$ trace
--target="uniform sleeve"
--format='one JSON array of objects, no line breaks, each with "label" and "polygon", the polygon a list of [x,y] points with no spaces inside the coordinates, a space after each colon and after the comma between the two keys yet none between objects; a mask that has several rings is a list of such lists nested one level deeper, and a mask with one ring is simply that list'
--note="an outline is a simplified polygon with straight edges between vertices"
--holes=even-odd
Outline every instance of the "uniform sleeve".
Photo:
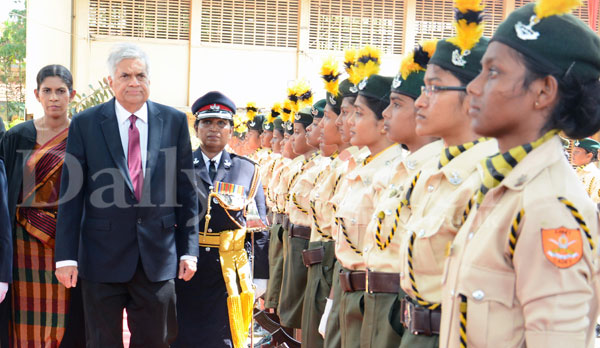
[{"label": "uniform sleeve", "polygon": [[[547,198],[525,204],[522,228],[517,241],[513,263],[516,275],[516,295],[523,308],[526,347],[583,347],[586,343],[586,337],[590,324],[589,314],[597,312],[597,302],[595,294],[595,272],[593,264],[593,255],[588,240],[571,213],[559,200]],[[595,239],[598,232],[597,219],[594,212],[589,208],[581,211],[585,221]],[[560,232],[561,227],[579,232],[568,232],[565,239]],[[577,252],[583,254],[575,263]],[[564,255],[561,257],[552,257],[552,255]]]},{"label": "uniform sleeve", "polygon": [[[269,278],[268,247],[269,247],[269,235],[268,231],[254,232],[254,278],[267,279]],[[258,179],[257,186],[257,191],[255,197],[256,206],[260,217],[264,224],[267,226],[265,197],[263,187],[260,179]],[[257,171],[255,175],[260,175]]]}]

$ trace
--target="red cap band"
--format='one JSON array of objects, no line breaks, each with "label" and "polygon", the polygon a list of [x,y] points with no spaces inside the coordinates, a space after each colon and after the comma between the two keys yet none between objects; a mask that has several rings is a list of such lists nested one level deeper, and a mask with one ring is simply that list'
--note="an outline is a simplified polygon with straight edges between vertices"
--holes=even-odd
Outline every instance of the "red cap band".
[{"label": "red cap band", "polygon": [[233,113],[233,110],[226,106],[221,104],[215,104],[217,103],[213,104],[206,105],[197,110],[196,114],[197,113],[201,113],[200,112],[208,110],[213,111],[219,111],[224,110]]}]

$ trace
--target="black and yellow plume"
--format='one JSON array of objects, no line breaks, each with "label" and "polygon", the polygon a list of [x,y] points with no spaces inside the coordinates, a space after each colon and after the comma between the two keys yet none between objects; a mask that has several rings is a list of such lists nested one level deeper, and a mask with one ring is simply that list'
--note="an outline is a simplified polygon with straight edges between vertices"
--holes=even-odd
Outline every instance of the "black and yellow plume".
[{"label": "black and yellow plume", "polygon": [[276,102],[272,107],[269,114],[268,114],[266,119],[267,121],[267,123],[273,123],[274,120],[280,115],[281,115],[282,111],[281,103]]},{"label": "black and yellow plume", "polygon": [[455,0],[454,4],[455,8],[455,19],[454,26],[456,30],[456,36],[446,40],[461,49],[461,54],[465,55],[465,52],[471,50],[479,41],[483,34],[484,25],[483,22],[483,14],[484,6],[481,0]]},{"label": "black and yellow plume", "polygon": [[335,97],[339,92],[339,79],[340,75],[339,68],[339,64],[333,56],[331,56],[324,60],[321,70],[321,76],[325,83],[325,90]]},{"label": "black and yellow plume", "polygon": [[292,109],[292,102],[288,99],[286,99],[283,104],[281,111],[281,115],[283,123],[290,121],[292,117],[293,110]]},{"label": "black and yellow plume", "polygon": [[291,102],[292,111],[296,112],[302,108],[308,106],[312,106],[313,95],[310,87],[306,81],[302,80],[298,80],[292,84],[292,86],[288,88],[288,98]]},{"label": "black and yellow plume", "polygon": [[358,72],[357,62],[358,54],[358,50],[354,49],[349,49],[345,51],[344,67],[347,74],[349,75],[348,80],[354,85],[358,84],[361,78]]},{"label": "black and yellow plume", "polygon": [[401,64],[400,73],[404,81],[411,73],[421,71],[425,71],[430,58],[432,57],[434,53],[436,48],[437,40],[428,40],[419,45],[402,60]]},{"label": "black and yellow plume", "polygon": [[538,21],[544,18],[556,15],[561,15],[571,13],[573,9],[582,6],[582,0],[537,0],[534,10]]},{"label": "black and yellow plume", "polygon": [[258,109],[255,102],[248,102],[246,106],[246,115],[247,121],[252,121],[256,115],[258,111]]},{"label": "black and yellow plume", "polygon": [[367,45],[360,50],[358,54],[357,63],[357,68],[359,77],[359,81],[367,78],[370,76],[379,72],[381,61],[381,51],[373,46]]}]

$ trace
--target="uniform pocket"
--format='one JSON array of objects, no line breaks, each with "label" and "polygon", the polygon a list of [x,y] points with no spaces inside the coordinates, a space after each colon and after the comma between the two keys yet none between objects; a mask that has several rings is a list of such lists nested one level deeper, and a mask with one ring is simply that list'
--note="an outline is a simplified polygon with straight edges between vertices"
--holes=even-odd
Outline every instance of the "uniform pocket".
[{"label": "uniform pocket", "polygon": [[519,309],[514,305],[515,291],[515,273],[488,269],[474,265],[465,265],[462,271],[458,292],[467,297],[467,335],[469,343],[475,346],[485,346],[492,342],[503,342],[508,337],[513,337],[515,333],[514,328],[522,326],[522,317],[517,313]]}]

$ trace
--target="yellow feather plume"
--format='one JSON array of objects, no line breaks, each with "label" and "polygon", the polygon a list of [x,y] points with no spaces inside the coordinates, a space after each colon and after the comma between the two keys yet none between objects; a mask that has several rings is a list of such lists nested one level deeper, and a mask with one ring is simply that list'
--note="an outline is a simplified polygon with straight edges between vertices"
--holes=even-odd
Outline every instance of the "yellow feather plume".
[{"label": "yellow feather plume", "polygon": [[358,50],[354,49],[349,49],[345,51],[344,65],[346,71],[349,75],[352,67],[356,65],[356,61],[358,56]]},{"label": "yellow feather plume", "polygon": [[370,76],[379,72],[381,60],[381,51],[373,46],[367,45],[360,50],[358,55],[357,62],[358,75],[360,76],[359,80],[367,78]]},{"label": "yellow feather plume", "polygon": [[414,62],[414,51],[413,51],[409,53],[402,59],[401,64],[400,71],[402,78],[402,79],[406,80],[407,77],[413,72],[418,71],[421,69],[420,65]]},{"label": "yellow feather plume", "polygon": [[273,123],[276,117],[280,115],[282,111],[281,103],[277,103],[279,102],[275,103],[271,109],[271,112],[268,114],[266,119],[268,123]]},{"label": "yellow feather plume", "polygon": [[283,104],[281,118],[282,116],[282,120],[284,123],[290,121],[292,113],[293,113],[292,104],[292,102],[288,99],[286,99]]},{"label": "yellow feather plume", "polygon": [[479,41],[483,33],[483,23],[467,23],[467,20],[462,19],[454,23],[454,27],[456,28],[457,35],[447,40],[461,49],[461,55],[466,50],[472,49]]},{"label": "yellow feather plume", "polygon": [[465,13],[470,10],[473,11],[483,11],[484,7],[484,6],[481,1],[482,0],[455,0],[454,5],[454,7],[460,11],[460,12]]},{"label": "yellow feather plume", "polygon": [[306,106],[311,106],[313,98],[311,89],[307,82],[303,80],[299,80],[294,82],[292,86],[288,88],[288,100],[291,100],[292,111],[296,112],[300,109]]},{"label": "yellow feather plume", "polygon": [[582,5],[582,0],[538,0],[535,6],[534,10],[536,14],[538,20],[551,16],[556,15],[561,15],[569,13],[574,9]]},{"label": "yellow feather plume", "polygon": [[427,52],[429,57],[431,58],[435,52],[437,45],[438,40],[434,39],[435,40],[428,40],[422,43],[421,45],[424,51]]},{"label": "yellow feather plume", "polygon": [[325,83],[325,90],[334,96],[337,96],[339,92],[339,79],[340,75],[339,70],[339,65],[336,59],[332,55],[331,57],[326,58],[321,68],[321,75]]},{"label": "yellow feather plume", "polygon": [[257,106],[256,108],[256,103],[252,102],[248,102],[246,108],[246,117],[248,121],[252,121],[256,115],[258,110]]}]

